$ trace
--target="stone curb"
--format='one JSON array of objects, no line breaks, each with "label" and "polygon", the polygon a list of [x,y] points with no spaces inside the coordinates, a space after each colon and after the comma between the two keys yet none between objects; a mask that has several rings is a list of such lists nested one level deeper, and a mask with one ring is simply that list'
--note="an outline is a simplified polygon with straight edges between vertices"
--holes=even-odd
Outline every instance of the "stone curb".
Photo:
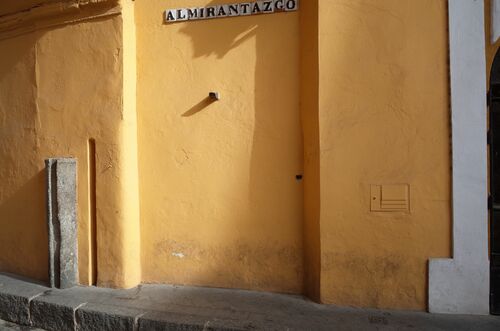
[{"label": "stone curb", "polygon": [[85,305],[76,311],[76,317],[78,328],[78,330],[86,331],[99,330],[114,330],[133,331],[138,329],[138,320],[144,313],[144,311],[138,309],[102,304],[94,304],[90,303]]},{"label": "stone curb", "polygon": [[43,294],[49,288],[33,283],[29,282],[22,278],[11,275],[0,275],[0,319],[1,319],[23,325],[30,325],[30,305],[32,300],[38,296]]},{"label": "stone curb", "polygon": [[169,330],[200,331],[205,330],[238,331],[246,329],[232,324],[238,324],[233,321],[225,321],[214,319],[207,322],[207,318],[188,314],[170,313],[137,308],[121,305],[120,290],[75,287],[67,290],[55,290],[16,276],[7,274],[0,274],[0,319],[22,325],[56,331],[73,330],[90,331],[90,330],[109,331],[122,330],[126,331],[147,330]]},{"label": "stone curb", "polygon": [[74,330],[76,323],[76,311],[80,308],[86,305],[86,303],[74,298],[66,298],[59,296],[50,296],[51,291],[47,290],[41,295],[33,299],[31,303],[30,325],[38,327],[47,330]]},{"label": "stone curb", "polygon": [[145,284],[129,290],[77,286],[69,289],[52,289],[32,281],[15,276],[0,273],[0,319],[30,327],[58,331],[95,330],[104,331],[111,330],[152,331],[159,330],[210,331],[275,330],[279,331],[302,330],[329,331],[333,329],[341,331],[347,330],[412,331],[416,330],[495,331],[500,330],[500,316],[444,315],[392,310],[359,309],[316,304],[300,296],[240,290],[205,288],[182,286]]}]

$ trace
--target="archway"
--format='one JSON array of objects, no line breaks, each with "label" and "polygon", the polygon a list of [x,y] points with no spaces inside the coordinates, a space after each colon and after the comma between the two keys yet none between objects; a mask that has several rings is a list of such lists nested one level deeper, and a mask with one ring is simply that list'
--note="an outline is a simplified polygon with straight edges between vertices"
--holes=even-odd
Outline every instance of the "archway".
[{"label": "archway", "polygon": [[490,214],[490,309],[492,314],[500,314],[500,52],[497,52],[492,66],[490,78],[489,107],[489,135],[488,135],[490,154],[490,198],[489,202]]}]

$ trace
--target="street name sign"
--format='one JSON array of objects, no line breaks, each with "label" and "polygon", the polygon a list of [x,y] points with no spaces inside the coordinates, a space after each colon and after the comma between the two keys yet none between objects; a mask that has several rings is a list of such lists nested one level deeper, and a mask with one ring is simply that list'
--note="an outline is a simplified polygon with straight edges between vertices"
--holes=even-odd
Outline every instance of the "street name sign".
[{"label": "street name sign", "polygon": [[282,12],[290,12],[298,10],[299,0],[267,0],[262,1],[246,2],[234,4],[215,5],[204,7],[170,9],[165,11],[164,16],[165,22],[170,23],[185,21],[232,17],[275,13]]}]

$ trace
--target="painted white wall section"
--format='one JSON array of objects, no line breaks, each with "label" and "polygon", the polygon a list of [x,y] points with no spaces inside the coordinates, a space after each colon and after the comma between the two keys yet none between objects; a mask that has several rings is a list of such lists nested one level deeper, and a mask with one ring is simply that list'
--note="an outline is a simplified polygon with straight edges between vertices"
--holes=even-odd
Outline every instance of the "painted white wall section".
[{"label": "painted white wall section", "polygon": [[500,0],[492,0],[491,3],[491,41],[490,39],[491,44],[494,44],[499,39],[500,35]]},{"label": "painted white wall section", "polygon": [[436,313],[489,314],[489,279],[487,189],[487,149],[486,140],[487,128],[485,52],[484,5],[483,0],[449,0],[450,62],[451,79],[452,133],[452,159],[453,169],[452,173],[453,219],[453,259],[431,259],[429,263],[429,311]]}]

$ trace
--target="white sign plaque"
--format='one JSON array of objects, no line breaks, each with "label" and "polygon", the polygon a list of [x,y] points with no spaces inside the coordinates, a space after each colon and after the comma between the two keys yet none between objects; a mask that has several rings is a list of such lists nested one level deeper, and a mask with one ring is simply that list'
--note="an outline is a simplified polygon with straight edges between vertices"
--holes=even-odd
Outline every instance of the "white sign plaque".
[{"label": "white sign plaque", "polygon": [[170,9],[165,11],[164,16],[165,22],[169,23],[192,20],[197,20],[219,18],[265,14],[283,12],[298,11],[299,0],[260,0],[262,1],[246,2],[234,4],[216,5],[206,7],[186,8]]}]

